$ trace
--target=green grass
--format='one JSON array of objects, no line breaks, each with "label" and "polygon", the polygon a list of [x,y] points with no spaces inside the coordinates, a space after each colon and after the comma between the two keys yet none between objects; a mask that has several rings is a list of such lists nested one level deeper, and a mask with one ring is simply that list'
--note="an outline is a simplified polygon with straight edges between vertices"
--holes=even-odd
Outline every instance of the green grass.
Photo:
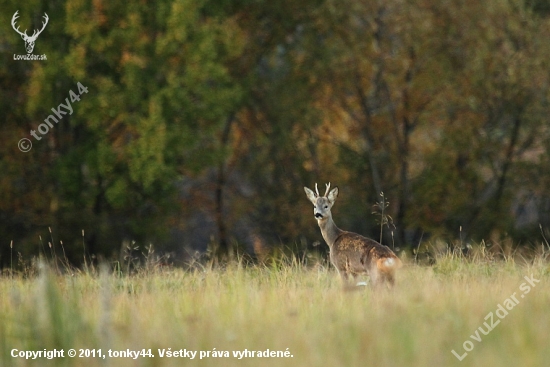
[{"label": "green grass", "polygon": [[[244,267],[237,263],[222,269],[186,271],[179,269],[153,269],[130,276],[120,276],[103,271],[99,276],[94,271],[61,276],[45,270],[37,277],[0,277],[0,366],[350,366],[550,366],[548,342],[550,293],[550,268],[546,262],[539,260],[519,264],[511,260],[501,261],[468,260],[448,255],[439,258],[434,267],[407,265],[398,272],[396,287],[392,290],[373,291],[369,287],[345,292],[334,270],[322,265],[304,267],[295,262]],[[156,358],[71,358],[26,360],[9,355],[14,348],[20,350],[64,349],[101,349],[105,355],[109,349],[114,351],[150,349]],[[519,302],[488,335],[481,334],[481,343],[469,338],[485,322],[484,317],[515,292]],[[229,358],[212,357],[192,360],[180,358],[159,358],[158,349],[229,352]],[[294,357],[282,358],[235,358],[232,351],[287,351]],[[520,284],[525,283],[524,276],[532,274],[540,282],[521,298]],[[459,355],[464,353],[463,342],[471,340],[474,347],[461,362],[450,352],[454,349]]]}]

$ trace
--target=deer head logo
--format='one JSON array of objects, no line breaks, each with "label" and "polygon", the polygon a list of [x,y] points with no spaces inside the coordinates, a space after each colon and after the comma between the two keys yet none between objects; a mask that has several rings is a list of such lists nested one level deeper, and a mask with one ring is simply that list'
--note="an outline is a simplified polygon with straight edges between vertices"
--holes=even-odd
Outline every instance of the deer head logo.
[{"label": "deer head logo", "polygon": [[42,28],[38,31],[35,29],[31,37],[26,34],[26,30],[23,32],[19,31],[19,25],[16,29],[16,20],[19,16],[17,10],[11,19],[11,24],[14,30],[19,34],[20,34],[25,43],[25,47],[28,54],[32,53],[34,48],[35,42],[39,34],[43,31],[47,24],[49,19],[46,13],[44,15],[44,20]]}]

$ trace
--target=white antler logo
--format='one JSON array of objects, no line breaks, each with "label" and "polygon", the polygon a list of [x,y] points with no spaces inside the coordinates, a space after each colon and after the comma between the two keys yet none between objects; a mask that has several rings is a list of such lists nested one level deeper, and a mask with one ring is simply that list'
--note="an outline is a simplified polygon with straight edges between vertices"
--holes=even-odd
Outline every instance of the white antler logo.
[{"label": "white antler logo", "polygon": [[35,42],[39,34],[43,31],[47,24],[49,19],[46,13],[44,13],[44,20],[43,24],[42,29],[38,31],[35,29],[31,37],[26,34],[26,30],[23,32],[19,31],[19,25],[16,29],[16,20],[19,16],[18,15],[18,11],[16,11],[11,20],[11,24],[14,30],[19,34],[20,34],[25,43],[25,47],[28,54],[32,53],[34,48]]}]

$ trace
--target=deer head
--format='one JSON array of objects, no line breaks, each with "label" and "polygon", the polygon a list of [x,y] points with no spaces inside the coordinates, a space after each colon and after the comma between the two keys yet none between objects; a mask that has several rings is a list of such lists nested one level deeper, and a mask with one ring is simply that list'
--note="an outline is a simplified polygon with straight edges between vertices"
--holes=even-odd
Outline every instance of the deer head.
[{"label": "deer head", "polygon": [[330,190],[330,182],[326,186],[326,191],[324,196],[320,196],[318,189],[317,184],[315,184],[315,192],[308,188],[304,186],[304,190],[308,198],[314,206],[314,215],[318,222],[323,221],[331,217],[331,209],[338,195],[338,186]]},{"label": "deer head", "polygon": [[19,16],[18,15],[18,10],[12,17],[11,23],[12,27],[19,34],[20,34],[25,43],[25,46],[27,53],[31,54],[34,48],[35,42],[38,36],[44,29],[47,24],[49,19],[46,13],[44,15],[44,20],[42,28],[38,31],[35,29],[31,37],[26,34],[26,30],[23,32],[19,31],[19,25],[16,29],[16,20]]}]

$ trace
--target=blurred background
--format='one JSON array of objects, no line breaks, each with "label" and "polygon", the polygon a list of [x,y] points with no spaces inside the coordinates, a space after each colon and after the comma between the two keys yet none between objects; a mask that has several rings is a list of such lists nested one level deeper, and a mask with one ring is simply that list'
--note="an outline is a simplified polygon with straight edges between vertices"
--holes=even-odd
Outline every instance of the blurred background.
[{"label": "blurred background", "polygon": [[[116,258],[129,247],[140,253],[152,243],[157,253],[170,253],[176,263],[213,248],[223,253],[237,246],[252,254],[283,246],[307,250],[318,240],[327,251],[302,186],[323,188],[326,181],[340,187],[340,195],[332,213],[339,227],[379,238],[382,201],[389,203],[383,214],[391,216],[394,226],[385,226],[384,244],[411,250],[423,241],[512,241],[517,246],[534,246],[550,228],[550,41],[550,1],[541,0],[305,0],[301,1],[217,0],[104,1],[100,0],[32,1],[0,0],[0,265],[7,265],[14,253],[25,259],[49,251],[49,241],[59,256],[61,240],[66,257],[77,266],[85,255]],[[14,60],[14,55],[26,54],[24,42],[11,26],[11,19],[18,10],[20,31],[40,29],[46,12],[50,21],[37,39],[33,54],[48,56],[46,61]],[[71,90],[80,97],[71,103],[74,113],[63,116],[39,141],[29,135],[68,98]],[[20,138],[29,138],[34,146],[28,153],[21,152],[17,145]],[[89,90],[80,95],[77,82]]]}]

